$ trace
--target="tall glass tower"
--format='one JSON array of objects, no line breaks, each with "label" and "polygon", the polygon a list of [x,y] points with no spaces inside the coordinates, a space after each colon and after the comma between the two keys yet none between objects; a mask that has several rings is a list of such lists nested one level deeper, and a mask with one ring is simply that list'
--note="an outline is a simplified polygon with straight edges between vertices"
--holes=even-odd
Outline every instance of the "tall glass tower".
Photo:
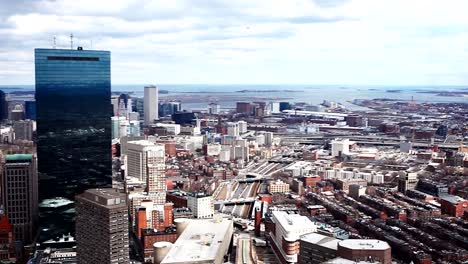
[{"label": "tall glass tower", "polygon": [[74,235],[74,195],[82,193],[87,189],[111,187],[111,116],[110,51],[81,50],[48,49],[35,49],[36,104],[37,110],[37,144],[39,179],[40,218],[41,234],[39,240],[42,241],[70,233]]}]

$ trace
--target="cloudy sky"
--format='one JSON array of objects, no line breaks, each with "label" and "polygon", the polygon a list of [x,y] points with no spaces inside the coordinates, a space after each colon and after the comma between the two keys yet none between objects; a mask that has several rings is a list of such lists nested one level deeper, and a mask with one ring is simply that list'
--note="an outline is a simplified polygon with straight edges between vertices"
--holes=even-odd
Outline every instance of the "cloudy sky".
[{"label": "cloudy sky", "polygon": [[85,47],[112,51],[112,80],[114,84],[154,83],[158,84],[181,83],[195,83],[218,84],[222,83],[301,84],[461,85],[468,85],[468,1],[462,0],[219,0],[0,0],[0,84],[34,84],[33,49],[39,47],[51,47],[53,36],[57,36],[57,48],[70,48],[69,35],[74,34],[76,44]]}]

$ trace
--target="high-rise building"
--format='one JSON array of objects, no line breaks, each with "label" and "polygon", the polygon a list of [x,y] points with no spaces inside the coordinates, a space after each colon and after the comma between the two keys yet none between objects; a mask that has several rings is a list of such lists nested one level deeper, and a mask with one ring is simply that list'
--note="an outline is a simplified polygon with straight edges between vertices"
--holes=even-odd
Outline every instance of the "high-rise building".
[{"label": "high-rise building", "polygon": [[0,120],[3,120],[8,119],[8,103],[6,99],[6,94],[2,91],[0,89]]},{"label": "high-rise building", "polygon": [[78,264],[99,263],[105,264],[124,263],[130,263],[129,254],[128,206],[127,207],[125,194],[121,193],[114,189],[106,188],[108,189],[91,189],[86,191],[82,194],[76,196],[76,237]]},{"label": "high-rise building", "polygon": [[171,101],[167,102],[161,102],[159,106],[159,114],[161,117],[165,116],[169,116],[181,111],[181,102],[177,101]]},{"label": "high-rise building", "polygon": [[36,235],[37,230],[38,210],[38,183],[36,161],[36,157],[32,154],[14,154],[5,156],[5,163],[3,164],[2,189],[2,203],[4,206],[5,212],[14,228],[15,241],[20,241],[26,245],[32,243]]},{"label": "high-rise building", "polygon": [[166,192],[165,167],[165,148],[163,144],[158,144],[145,140],[140,140],[138,141],[131,141],[127,143],[127,166],[128,176],[136,178],[143,182],[146,182],[146,186],[147,192]]},{"label": "high-rise building", "polygon": [[37,143],[40,198],[41,202],[41,225],[48,230],[43,232],[40,240],[70,232],[73,234],[74,226],[73,222],[74,212],[67,206],[57,206],[54,200],[58,199],[67,203],[74,199],[75,194],[82,193],[85,189],[111,186],[111,117],[112,111],[110,99],[111,95],[110,86],[110,51],[83,50],[79,48],[78,50],[50,49],[35,49],[36,102],[37,106]]},{"label": "high-rise building", "polygon": [[36,120],[36,101],[25,101],[25,118],[28,119],[32,120]]},{"label": "high-rise building", "polygon": [[117,104],[118,102],[117,115],[119,116],[123,116],[127,118],[128,118],[129,113],[132,112],[132,100],[128,94],[121,94],[118,99]]},{"label": "high-rise building", "polygon": [[10,119],[14,121],[23,120],[25,118],[25,114],[23,106],[20,104],[16,104],[12,110],[11,109],[10,115]]},{"label": "high-rise building", "polygon": [[158,89],[155,85],[144,86],[144,115],[145,125],[147,126],[154,123],[159,117],[158,114],[159,107],[158,100]]},{"label": "high-rise building", "polygon": [[35,130],[35,122],[31,120],[21,120],[19,121],[13,121],[13,129],[15,133],[15,139],[18,140],[27,140],[31,141],[33,138],[33,134]]}]

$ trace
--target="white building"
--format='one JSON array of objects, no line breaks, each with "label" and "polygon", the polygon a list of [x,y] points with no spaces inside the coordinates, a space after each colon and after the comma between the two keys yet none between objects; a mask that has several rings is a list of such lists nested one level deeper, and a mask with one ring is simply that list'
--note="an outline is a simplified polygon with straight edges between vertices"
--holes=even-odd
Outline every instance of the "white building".
[{"label": "white building", "polygon": [[196,194],[192,196],[188,196],[187,202],[187,206],[193,213],[195,218],[212,218],[214,214],[214,204],[212,196],[209,196]]},{"label": "white building", "polygon": [[279,102],[271,102],[270,101],[269,106],[270,113],[274,114],[282,112],[280,110],[280,106]]},{"label": "white building", "polygon": [[173,135],[179,135],[181,131],[181,126],[179,124],[163,123],[157,123],[156,126],[159,127],[164,127],[167,131],[168,134]]},{"label": "white building", "polygon": [[240,133],[239,128],[239,123],[237,122],[228,122],[226,123],[227,129],[227,135],[232,136],[239,136]]},{"label": "white building", "polygon": [[216,103],[210,103],[208,106],[208,110],[209,114],[219,114],[220,112],[220,105]]},{"label": "white building", "polygon": [[246,133],[248,130],[248,126],[247,122],[242,120],[243,121],[238,121],[239,133],[240,134]]},{"label": "white building", "polygon": [[154,121],[158,119],[158,89],[155,85],[144,86],[144,117],[145,125],[149,125],[154,123]]},{"label": "white building", "polygon": [[256,141],[258,145],[258,146],[262,146],[265,145],[265,135],[261,134],[260,135],[256,135]]},{"label": "white building", "polygon": [[298,261],[299,245],[301,236],[318,231],[317,230],[317,226],[308,217],[297,214],[289,214],[284,211],[272,211],[272,220],[275,225],[275,233],[270,232],[270,235],[272,244],[272,248],[275,253],[280,259],[284,259],[288,263],[297,263]]},{"label": "white building", "polygon": [[332,141],[332,156],[334,157],[338,157],[343,154],[344,155],[350,154],[349,153],[350,146],[354,144],[354,142],[353,142],[348,139],[336,139]]},{"label": "white building", "polygon": [[182,232],[174,244],[168,246],[168,250],[156,250],[154,259],[161,260],[153,263],[168,264],[193,264],[200,263],[220,264],[225,263],[224,259],[229,249],[233,234],[233,221],[226,218],[218,219],[189,220],[188,225],[181,224]]},{"label": "white building", "polygon": [[219,144],[207,144],[206,147],[206,155],[209,156],[218,156],[220,154],[221,150],[221,145]]}]

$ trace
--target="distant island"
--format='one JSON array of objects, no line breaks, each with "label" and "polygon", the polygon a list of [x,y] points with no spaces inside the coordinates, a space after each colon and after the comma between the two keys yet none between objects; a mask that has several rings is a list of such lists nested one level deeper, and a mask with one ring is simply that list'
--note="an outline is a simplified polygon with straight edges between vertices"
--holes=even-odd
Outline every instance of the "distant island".
[{"label": "distant island", "polygon": [[398,90],[396,89],[394,90],[386,90],[387,93],[398,93],[402,92],[402,90]]},{"label": "distant island", "polygon": [[262,93],[267,92],[271,93],[282,92],[304,92],[301,90],[257,90],[246,89],[242,90],[235,91],[238,93],[250,93],[248,92],[255,93]]},{"label": "distant island", "polygon": [[419,91],[416,93],[418,93],[434,94],[438,96],[451,97],[468,97],[468,91],[444,91],[446,92],[436,91],[427,90],[425,91]]}]

